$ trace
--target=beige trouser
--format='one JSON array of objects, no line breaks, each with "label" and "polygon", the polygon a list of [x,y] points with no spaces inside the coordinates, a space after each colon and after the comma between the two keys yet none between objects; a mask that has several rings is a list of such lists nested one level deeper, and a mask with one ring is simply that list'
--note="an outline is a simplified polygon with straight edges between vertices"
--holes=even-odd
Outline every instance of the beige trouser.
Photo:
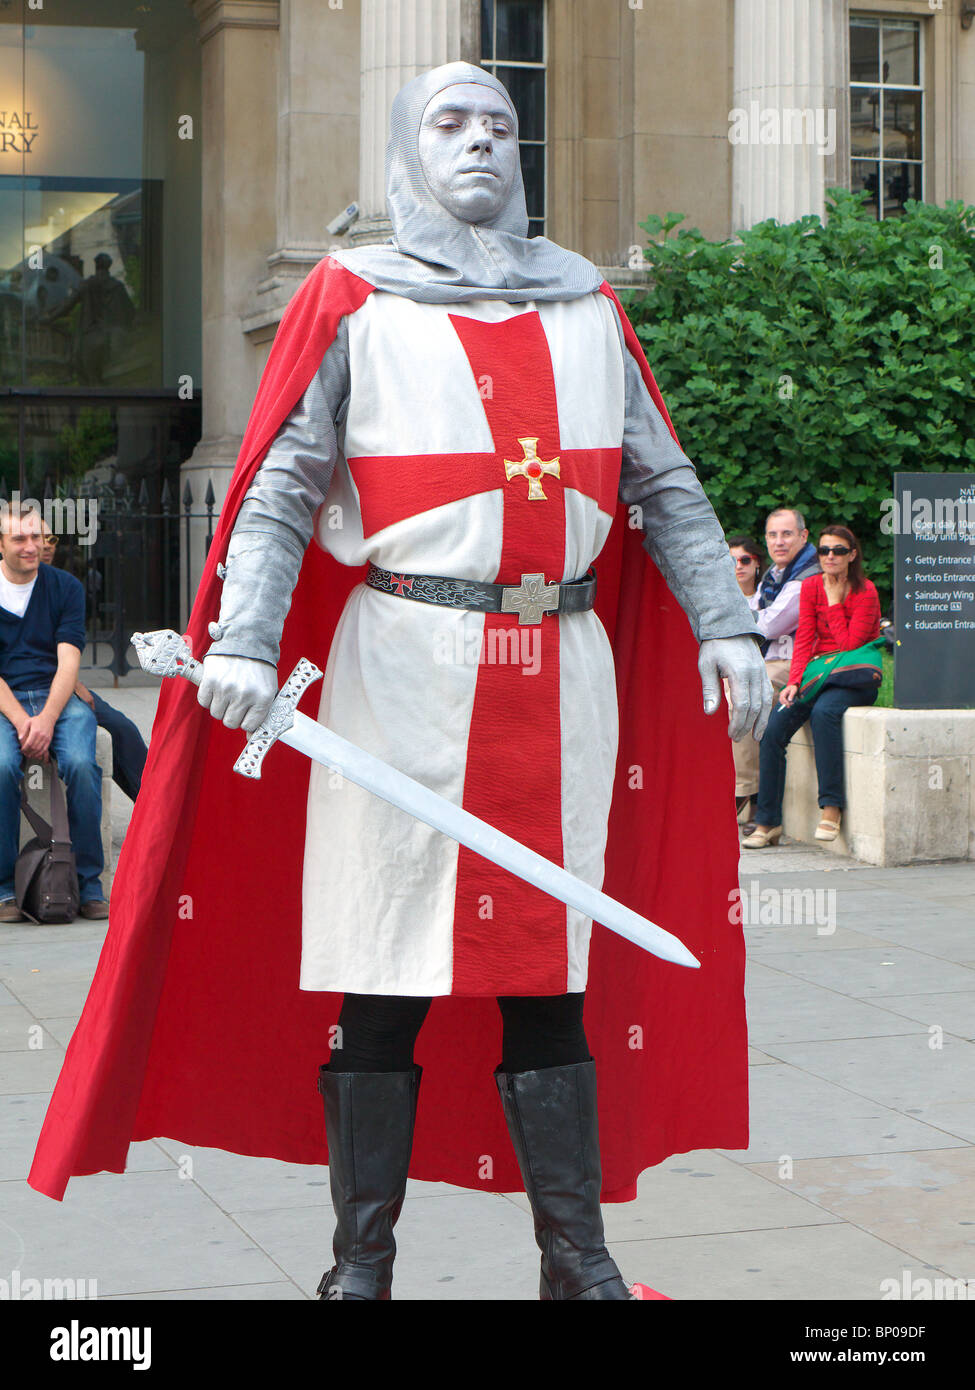
[{"label": "beige trouser", "polygon": [[[735,797],[757,797],[759,783],[759,743],[749,734],[740,740],[732,742],[736,778]],[[778,693],[788,684],[788,675],[791,663],[787,660],[776,659],[766,661],[766,668],[777,700]],[[725,684],[727,697],[727,681]]]}]

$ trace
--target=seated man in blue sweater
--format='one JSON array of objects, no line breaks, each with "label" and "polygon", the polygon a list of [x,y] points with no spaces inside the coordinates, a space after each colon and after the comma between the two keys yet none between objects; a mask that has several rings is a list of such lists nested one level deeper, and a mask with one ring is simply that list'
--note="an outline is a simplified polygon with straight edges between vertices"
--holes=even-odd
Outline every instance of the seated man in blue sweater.
[{"label": "seated man in blue sweater", "polygon": [[[134,802],[138,794],[148,753],[148,749],[136,724],[119,710],[113,707],[79,680],[74,692],[93,709],[98,726],[106,729],[112,740],[113,781]],[[53,566],[58,538],[44,523],[42,562]]]},{"label": "seated man in blue sweater", "polygon": [[95,761],[96,720],[93,711],[74,693],[85,642],[84,591],[79,581],[64,571],[41,564],[43,533],[41,515],[31,510],[14,511],[4,508],[0,521],[0,839],[0,922],[23,920],[14,897],[14,869],[19,847],[22,758],[47,760],[49,748],[54,752],[67,789],[67,811],[79,882],[81,916],[102,919],[109,915],[99,879],[104,866],[101,842],[101,772]]}]

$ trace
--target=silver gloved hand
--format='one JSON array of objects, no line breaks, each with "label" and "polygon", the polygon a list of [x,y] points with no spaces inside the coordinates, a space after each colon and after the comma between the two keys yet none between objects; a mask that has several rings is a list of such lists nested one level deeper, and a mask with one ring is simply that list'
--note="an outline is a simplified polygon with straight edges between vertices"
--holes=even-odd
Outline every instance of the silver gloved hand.
[{"label": "silver gloved hand", "polygon": [[278,692],[277,669],[267,662],[249,657],[214,654],[207,654],[202,661],[202,679],[198,691],[198,702],[229,729],[243,728],[249,735],[261,724]]},{"label": "silver gloved hand", "polygon": [[296,547],[271,533],[238,533],[236,529],[229,544],[219,620],[208,625],[212,644],[202,660],[202,678],[197,701],[229,729],[243,728],[250,735],[260,726],[278,692],[277,667],[280,655],[280,638],[303,555]]},{"label": "silver gloved hand", "polygon": [[773,694],[764,659],[753,637],[743,636],[708,639],[701,642],[698,665],[702,681],[705,712],[711,714],[718,708],[720,697],[720,678],[728,679],[731,698],[731,717],[729,723],[729,736],[738,742],[750,730],[757,742],[763,736],[772,708]]}]

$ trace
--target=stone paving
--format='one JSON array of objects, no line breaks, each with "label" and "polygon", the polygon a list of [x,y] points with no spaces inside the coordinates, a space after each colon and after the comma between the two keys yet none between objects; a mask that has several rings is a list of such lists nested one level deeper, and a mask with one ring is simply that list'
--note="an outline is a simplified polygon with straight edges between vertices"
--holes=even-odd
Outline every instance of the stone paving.
[{"label": "stone paving", "polygon": [[[975,1290],[975,862],[884,869],[841,859],[813,846],[785,845],[741,854],[750,1049],[751,1131],[748,1150],[681,1153],[642,1174],[636,1202],[604,1206],[608,1244],[623,1272],[682,1300],[874,1300],[961,1279]],[[131,1146],[128,1172],[71,1179],[63,1204],[32,1191],[25,1181],[46,1106],[90,983],[107,924],[80,920],[69,926],[0,925],[0,1279],[75,1279],[102,1299],[309,1299],[329,1259],[332,1228],[327,1169],[243,1157],[162,1139]],[[537,1299],[537,1255],[524,1194],[497,1195],[411,1180],[397,1234],[396,1298],[418,1300]],[[131,715],[149,737],[156,692],[137,677],[101,694]],[[132,806],[116,790],[113,818],[117,852]],[[178,1179],[186,1154],[192,1155],[192,1179]]]}]

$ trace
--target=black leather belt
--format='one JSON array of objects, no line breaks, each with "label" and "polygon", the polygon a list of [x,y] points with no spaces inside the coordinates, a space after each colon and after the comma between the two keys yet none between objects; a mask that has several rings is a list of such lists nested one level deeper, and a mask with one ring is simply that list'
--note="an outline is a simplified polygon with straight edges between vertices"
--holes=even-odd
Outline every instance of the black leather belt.
[{"label": "black leather belt", "polygon": [[546,583],[543,574],[522,574],[520,585],[506,585],[425,575],[410,575],[395,573],[371,564],[365,582],[379,591],[432,604],[496,613],[517,613],[520,626],[540,624],[544,613],[563,614],[587,611],[593,608],[596,589],[596,575],[593,567],[580,579],[564,583]]}]

